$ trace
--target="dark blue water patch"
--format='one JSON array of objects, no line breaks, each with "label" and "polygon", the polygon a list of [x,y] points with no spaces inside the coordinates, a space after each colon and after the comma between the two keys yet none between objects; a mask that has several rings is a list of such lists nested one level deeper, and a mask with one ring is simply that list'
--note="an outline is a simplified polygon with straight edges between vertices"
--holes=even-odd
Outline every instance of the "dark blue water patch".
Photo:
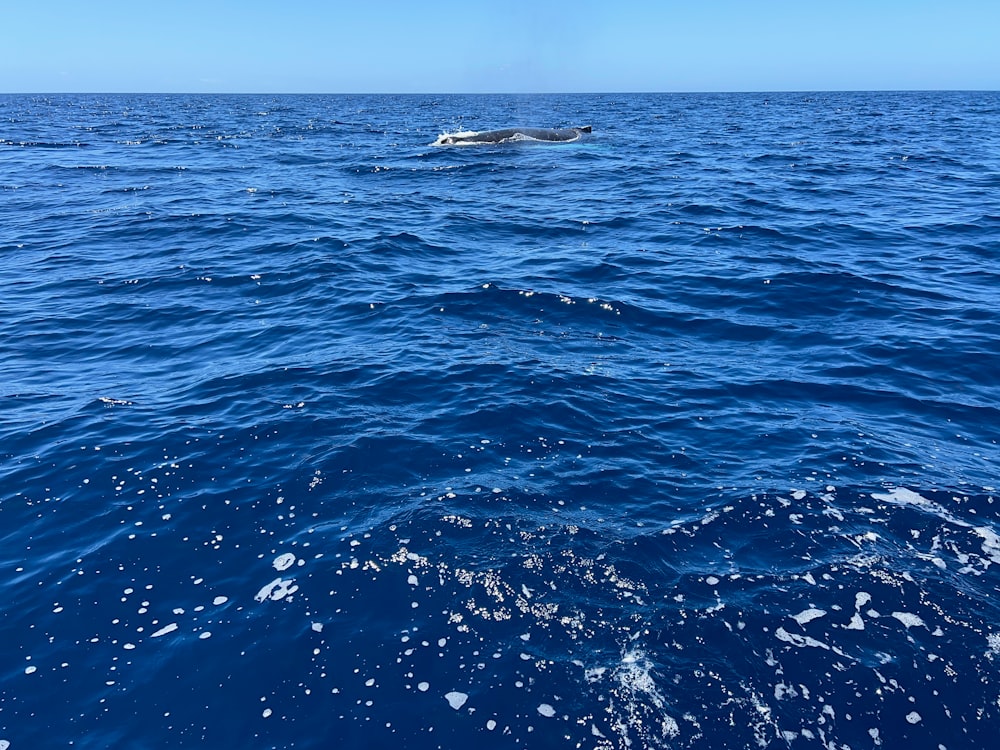
[{"label": "dark blue water patch", "polygon": [[[733,736],[732,719],[741,741],[832,734],[858,742],[874,728],[885,741],[931,737],[943,730],[981,741],[974,727],[955,728],[950,706],[923,686],[928,681],[967,701],[956,674],[989,663],[989,642],[974,624],[985,614],[979,584],[990,540],[956,512],[902,491],[865,498],[800,492],[738,500],[721,496],[699,517],[686,512],[661,529],[626,533],[572,506],[542,522],[531,498],[490,493],[445,493],[399,511],[362,534],[329,524],[292,541],[296,591],[262,603],[271,615],[252,615],[215,592],[247,584],[238,577],[207,583],[194,567],[226,545],[263,547],[220,518],[211,524],[216,536],[181,545],[204,550],[148,588],[132,585],[113,596],[139,606],[138,613],[109,601],[99,611],[121,628],[125,651],[168,647],[173,655],[229,633],[224,644],[197,658],[199,671],[228,672],[241,687],[188,700],[203,682],[187,670],[172,678],[188,688],[166,694],[145,682],[132,659],[117,659],[109,675],[128,689],[104,691],[106,709],[126,724],[170,712],[182,731],[219,732],[213,714],[247,710],[240,723],[286,742],[319,702],[325,710],[321,733],[352,737],[328,712],[352,725],[382,716],[373,727],[376,746],[437,731],[454,736],[509,731],[608,739],[608,747],[628,741],[681,747]],[[955,639],[978,639],[978,653],[958,662],[935,654]],[[964,591],[945,603],[917,595],[957,575]],[[912,541],[904,545],[880,544],[885,518],[901,507],[895,519]],[[148,620],[178,629],[145,640],[129,631]],[[63,586],[102,573],[99,553],[89,568],[74,568]],[[151,538],[142,555],[168,560],[171,546]],[[129,576],[144,562],[119,552],[113,557]],[[249,648],[261,640],[273,643],[276,632],[290,640],[282,649]],[[950,534],[940,554],[930,534],[948,529]],[[772,556],[799,562],[776,575]],[[83,633],[101,626],[83,616],[77,625]],[[251,567],[271,581],[267,559]],[[306,554],[306,538],[311,549],[325,542],[324,554]],[[55,608],[74,607],[71,592]],[[163,668],[190,661],[177,654]],[[930,577],[921,590],[914,573]]]}]

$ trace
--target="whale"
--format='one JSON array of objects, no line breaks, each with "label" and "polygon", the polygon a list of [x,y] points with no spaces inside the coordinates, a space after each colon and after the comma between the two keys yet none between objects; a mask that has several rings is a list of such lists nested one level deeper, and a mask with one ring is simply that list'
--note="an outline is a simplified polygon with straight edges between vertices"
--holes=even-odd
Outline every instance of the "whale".
[{"label": "whale", "polygon": [[433,145],[482,145],[524,142],[540,142],[561,143],[577,141],[584,135],[592,132],[592,126],[560,128],[517,127],[480,131],[466,131],[442,134]]}]

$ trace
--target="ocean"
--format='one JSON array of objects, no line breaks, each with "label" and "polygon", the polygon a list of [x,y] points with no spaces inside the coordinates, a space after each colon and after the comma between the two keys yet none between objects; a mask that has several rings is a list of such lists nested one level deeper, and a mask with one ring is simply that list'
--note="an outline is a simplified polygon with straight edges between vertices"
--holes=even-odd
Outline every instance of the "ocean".
[{"label": "ocean", "polygon": [[[53,748],[826,748],[984,749],[1000,729],[1000,97],[996,92],[480,96],[5,95],[0,98],[0,740],[2,750]],[[594,131],[572,142],[433,146],[442,134],[519,126],[588,126]]]}]

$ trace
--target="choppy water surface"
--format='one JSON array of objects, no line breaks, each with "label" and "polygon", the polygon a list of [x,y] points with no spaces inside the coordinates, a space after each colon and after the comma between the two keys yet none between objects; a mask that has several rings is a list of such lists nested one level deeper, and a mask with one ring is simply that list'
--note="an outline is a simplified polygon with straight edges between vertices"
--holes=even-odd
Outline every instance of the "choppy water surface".
[{"label": "choppy water surface", "polygon": [[[1000,732],[1000,523],[996,498],[1000,412],[1000,94],[873,94],[338,97],[0,96],[0,639],[0,747],[529,748],[983,748]],[[511,126],[594,126],[575,143],[432,147],[439,134]]]}]

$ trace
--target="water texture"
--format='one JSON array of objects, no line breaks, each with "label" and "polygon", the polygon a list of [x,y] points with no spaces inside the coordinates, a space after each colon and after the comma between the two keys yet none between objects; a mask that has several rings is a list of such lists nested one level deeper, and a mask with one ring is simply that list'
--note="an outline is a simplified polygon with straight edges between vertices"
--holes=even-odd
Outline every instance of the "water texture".
[{"label": "water texture", "polygon": [[[0,96],[0,748],[739,748],[984,748],[1000,730],[1000,450],[1000,94],[969,92],[688,95],[444,96]],[[594,128],[576,143],[431,146],[442,133],[520,126]]]}]

